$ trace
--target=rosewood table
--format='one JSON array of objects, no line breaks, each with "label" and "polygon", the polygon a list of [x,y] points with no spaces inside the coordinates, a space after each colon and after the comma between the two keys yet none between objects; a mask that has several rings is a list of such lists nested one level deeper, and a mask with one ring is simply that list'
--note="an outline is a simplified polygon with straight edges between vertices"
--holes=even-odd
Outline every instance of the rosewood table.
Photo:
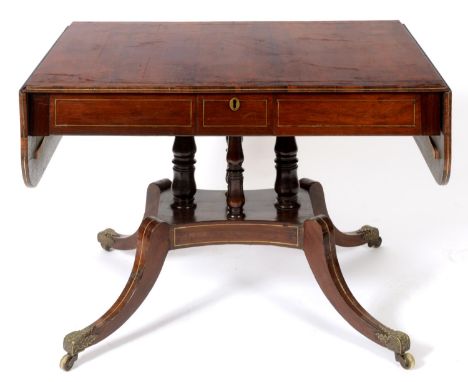
[{"label": "rosewood table", "polygon": [[[366,225],[356,231],[345,233],[336,228],[328,215],[321,183],[307,179],[298,180],[296,135],[406,135],[414,138],[437,183],[444,184],[449,180],[451,149],[451,91],[404,25],[397,21],[369,21],[365,22],[227,22],[205,23],[73,23],[63,33],[20,90],[21,134],[21,156],[24,181],[29,186],[37,185],[62,135],[174,135],[173,181],[165,179],[149,184],[143,221],[134,234],[126,236],[107,228],[97,236],[104,249],[136,249],[135,261],[128,282],[114,304],[95,322],[66,336],[61,367],[67,371],[72,367],[80,352],[104,339],[119,328],[136,310],[150,291],[160,272],[168,251],[191,246],[236,243],[275,245],[303,249],[319,286],[336,309],[351,326],[374,342],[391,350],[404,369],[414,365],[408,334],[389,328],[375,319],[358,303],[345,282],[336,255],[336,246],[381,245],[378,229]],[[243,167],[242,136],[276,135],[276,182],[271,190],[243,191]],[[196,147],[194,136],[219,135],[227,137],[227,190],[197,190],[194,176]]]}]

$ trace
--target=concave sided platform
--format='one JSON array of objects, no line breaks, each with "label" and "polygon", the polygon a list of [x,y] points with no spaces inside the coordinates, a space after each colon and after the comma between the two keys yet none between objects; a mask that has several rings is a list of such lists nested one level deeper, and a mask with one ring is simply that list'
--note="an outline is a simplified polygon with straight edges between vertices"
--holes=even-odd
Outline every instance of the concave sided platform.
[{"label": "concave sided platform", "polygon": [[[304,221],[314,215],[307,190],[300,190],[299,199],[302,207],[297,210],[279,210],[275,208],[276,199],[277,195],[273,189],[245,191],[245,201],[243,208],[244,215],[243,219],[232,220],[227,218],[226,191],[204,190],[197,190],[196,197],[196,209],[171,209],[172,196],[170,192],[162,193],[158,217],[162,220],[173,226],[173,234],[171,238],[171,243],[174,248],[199,245],[238,243],[263,244],[271,244],[298,248],[302,248],[302,225]],[[213,235],[213,223],[217,224],[216,235]]]}]

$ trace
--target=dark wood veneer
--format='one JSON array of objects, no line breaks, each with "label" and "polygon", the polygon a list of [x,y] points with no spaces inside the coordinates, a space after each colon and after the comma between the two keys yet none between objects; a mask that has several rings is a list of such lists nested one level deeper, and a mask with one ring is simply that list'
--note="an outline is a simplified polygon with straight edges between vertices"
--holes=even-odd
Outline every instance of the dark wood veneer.
[{"label": "dark wood veneer", "polygon": [[49,135],[49,114],[50,96],[47,94],[34,94],[29,97],[29,106],[28,110],[29,114],[28,120],[30,121],[28,128],[29,135],[42,136]]},{"label": "dark wood veneer", "polygon": [[[354,21],[350,22],[227,22],[205,23],[74,23],[69,26],[23,86],[20,92],[28,97],[27,102],[20,102],[28,118],[22,117],[26,133],[22,135],[23,169],[25,183],[36,186],[49,160],[34,161],[25,150],[34,151],[38,143],[49,141],[38,137],[67,134],[166,135],[274,135],[281,136],[304,135],[408,135],[414,137],[437,182],[444,185],[449,178],[451,158],[451,130],[446,121],[450,119],[450,102],[446,102],[450,89],[405,26],[398,21]],[[112,99],[113,95],[117,101],[106,103],[107,113],[97,110],[86,117],[87,104],[79,103],[69,104],[59,116],[65,124],[55,124],[55,99],[59,97],[82,99],[99,98]],[[157,112],[148,105],[159,96],[167,100],[176,98],[192,100],[190,118],[180,103],[163,101],[165,106]],[[229,98],[237,96],[245,106],[239,111],[226,113]],[[105,114],[119,116],[112,126],[99,125]],[[266,125],[263,118],[264,104],[252,101],[255,97],[267,99]],[[59,139],[52,139],[53,144],[46,144],[52,154]],[[291,99],[311,100],[291,106]],[[411,99],[414,99],[414,118],[411,122]],[[206,102],[208,112],[204,117],[203,106]],[[45,110],[48,96],[50,112]]]},{"label": "dark wood veneer", "polygon": [[[148,294],[157,278],[169,250],[190,246],[232,243],[269,244],[303,249],[312,271],[324,293],[337,310],[354,328],[373,341],[393,351],[397,360],[406,368],[413,366],[409,337],[378,322],[354,298],[343,277],[336,254],[336,246],[380,245],[382,241],[377,228],[366,225],[355,231],[345,233],[336,228],[329,217],[321,184],[308,178],[298,181],[296,135],[413,135],[437,183],[444,184],[449,180],[451,158],[451,93],[447,85],[404,25],[397,21],[350,22],[86,23],[74,23],[69,26],[20,90],[21,136],[21,157],[24,181],[32,187],[38,183],[62,135],[84,134],[121,135],[174,135],[174,181],[164,180],[149,185],[143,221],[136,233],[123,236],[108,228],[97,236],[104,249],[136,249],[135,262],[127,284],[116,301],[103,316],[82,330],[70,333],[63,341],[66,354],[60,365],[68,371],[80,352],[110,335],[132,315]],[[243,191],[242,136],[269,135],[277,136],[275,148],[277,177],[274,190]],[[215,191],[197,190],[194,175],[196,135],[228,135],[227,190]]]},{"label": "dark wood veneer", "polygon": [[240,222],[227,224],[223,222],[216,224],[211,223],[205,224],[187,225],[174,227],[172,239],[174,248],[188,247],[205,245],[237,243],[286,246],[287,247],[300,248],[300,227],[293,225],[276,224],[263,221],[256,222],[249,220],[249,222]]},{"label": "dark wood veneer", "polygon": [[159,135],[176,133],[180,134],[193,134],[195,122],[194,120],[195,98],[188,95],[174,95],[170,96],[152,95],[143,96],[139,95],[87,95],[77,94],[75,95],[55,95],[50,98],[50,125],[52,134],[129,134],[133,135],[140,134],[150,134]]},{"label": "dark wood veneer", "polygon": [[408,31],[399,21],[329,21],[325,22],[191,22],[119,23],[113,22],[85,23],[71,23],[25,84],[25,92],[75,92],[80,90],[86,93],[103,92],[173,92],[205,93],[210,92],[264,92],[371,91],[447,91],[447,85]]},{"label": "dark wood veneer", "polygon": [[230,109],[229,102],[235,95],[231,94],[225,95],[202,95],[198,96],[198,112],[199,116],[198,131],[199,134],[207,134],[220,135],[220,128],[226,136],[231,130],[235,135],[242,131],[248,131],[253,132],[259,135],[272,133],[272,95],[254,95],[236,96],[240,105],[238,110],[234,111]]},{"label": "dark wood veneer", "polygon": [[317,95],[302,95],[286,95],[277,97],[277,131],[279,135],[289,133],[293,135],[318,135],[322,134],[329,135],[372,135],[389,134],[398,135],[402,134],[411,135],[422,134],[420,96],[413,94],[358,94],[336,95],[325,94]]},{"label": "dark wood veneer", "polygon": [[117,95],[113,94],[101,95],[68,94],[60,95],[32,95],[29,111],[33,122],[29,126],[29,134],[33,136],[86,134],[115,135],[229,135],[366,135],[437,135],[441,127],[442,93],[374,94],[350,93],[341,95],[333,94],[274,94],[237,96],[241,105],[238,111],[232,111],[229,107],[229,100],[236,95],[232,94],[191,96],[180,94]]}]

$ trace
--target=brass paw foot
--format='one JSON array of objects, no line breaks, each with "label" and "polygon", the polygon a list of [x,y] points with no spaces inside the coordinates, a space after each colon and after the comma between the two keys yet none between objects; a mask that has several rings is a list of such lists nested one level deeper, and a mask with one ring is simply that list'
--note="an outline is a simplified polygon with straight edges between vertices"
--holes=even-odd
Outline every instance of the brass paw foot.
[{"label": "brass paw foot", "polygon": [[370,247],[379,248],[382,242],[382,239],[379,235],[379,231],[377,228],[367,225],[362,226],[357,232],[368,245]]},{"label": "brass paw foot", "polygon": [[400,363],[401,366],[406,369],[410,369],[414,367],[415,363],[415,360],[411,353],[407,352],[410,347],[410,340],[409,336],[405,333],[400,331],[393,330],[385,327],[382,327],[380,332],[376,333],[377,338],[381,345],[391,350],[395,353],[395,360]]},{"label": "brass paw foot", "polygon": [[97,336],[93,334],[94,326],[89,326],[84,329],[77,331],[72,332],[66,335],[63,342],[63,347],[65,351],[69,354],[73,356],[84,350],[95,343]]},{"label": "brass paw foot", "polygon": [[408,370],[413,368],[415,365],[415,359],[411,353],[406,352],[406,353],[401,354],[395,353],[395,360],[400,363],[400,364],[403,368]]},{"label": "brass paw foot", "polygon": [[109,251],[113,248],[114,244],[115,244],[116,238],[120,237],[120,236],[117,232],[110,228],[108,228],[98,233],[97,238],[98,241],[101,245],[104,250]]},{"label": "brass paw foot", "polygon": [[78,357],[78,353],[84,350],[95,343],[97,339],[97,335],[93,334],[94,326],[89,326],[82,330],[72,332],[65,336],[63,343],[63,348],[67,353],[62,358],[60,362],[60,366],[63,370],[68,371],[73,367],[74,363]]},{"label": "brass paw foot", "polygon": [[393,330],[382,326],[376,334],[377,339],[380,344],[390,350],[398,354],[403,354],[410,349],[410,340],[409,336],[405,333],[400,331]]}]

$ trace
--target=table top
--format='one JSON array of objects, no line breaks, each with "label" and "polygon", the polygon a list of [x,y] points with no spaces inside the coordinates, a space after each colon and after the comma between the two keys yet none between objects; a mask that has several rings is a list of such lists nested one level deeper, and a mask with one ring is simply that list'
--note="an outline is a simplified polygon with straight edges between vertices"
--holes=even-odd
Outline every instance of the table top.
[{"label": "table top", "polygon": [[405,135],[414,137],[436,181],[441,184],[447,183],[451,165],[451,91],[406,27],[398,21],[339,21],[335,22],[155,22],[151,23],[119,22],[73,22],[63,33],[20,90],[21,140],[21,155],[23,174],[26,184],[33,186],[38,183],[62,135],[88,134],[107,135],[224,135],[237,136],[260,135],[290,136],[311,135]]},{"label": "table top", "polygon": [[346,22],[159,22],[152,23],[118,22],[75,22],[67,28],[25,84],[25,92],[146,92],[219,92],[228,91],[256,92],[383,91],[448,91],[447,85],[404,25],[398,21],[352,21]]}]

